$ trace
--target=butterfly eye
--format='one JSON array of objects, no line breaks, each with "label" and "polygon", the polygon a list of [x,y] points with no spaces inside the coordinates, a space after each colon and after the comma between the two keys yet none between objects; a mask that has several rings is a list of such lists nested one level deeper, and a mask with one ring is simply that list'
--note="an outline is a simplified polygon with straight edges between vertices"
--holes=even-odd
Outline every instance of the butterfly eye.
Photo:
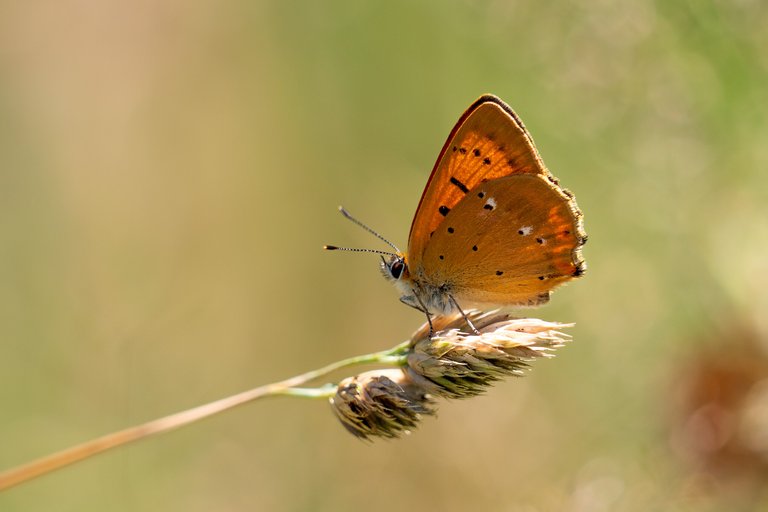
[{"label": "butterfly eye", "polygon": [[382,255],[380,268],[385,278],[397,281],[402,277],[407,267],[403,257],[398,255],[393,254],[388,261]]},{"label": "butterfly eye", "polygon": [[394,279],[399,279],[401,276],[405,266],[404,262],[399,259],[395,261],[390,265],[390,273]]}]

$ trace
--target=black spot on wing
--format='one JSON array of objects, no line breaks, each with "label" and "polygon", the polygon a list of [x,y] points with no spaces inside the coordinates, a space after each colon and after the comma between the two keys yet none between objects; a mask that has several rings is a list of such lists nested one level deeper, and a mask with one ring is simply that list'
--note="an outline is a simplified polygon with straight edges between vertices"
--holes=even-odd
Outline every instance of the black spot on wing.
[{"label": "black spot on wing", "polygon": [[444,205],[441,205],[438,209],[439,213],[444,216],[448,216],[447,215],[451,209]]},{"label": "black spot on wing", "polygon": [[468,193],[469,189],[464,184],[454,177],[452,176],[450,179],[450,183],[451,183],[461,190],[464,194]]}]

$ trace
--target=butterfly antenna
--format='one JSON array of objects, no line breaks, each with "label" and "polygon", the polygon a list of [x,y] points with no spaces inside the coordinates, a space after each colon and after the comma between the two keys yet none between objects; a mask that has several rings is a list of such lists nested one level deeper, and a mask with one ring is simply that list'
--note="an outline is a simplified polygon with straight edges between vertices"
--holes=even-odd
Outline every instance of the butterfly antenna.
[{"label": "butterfly antenna", "polygon": [[329,250],[337,250],[355,252],[362,252],[373,253],[377,254],[397,257],[399,255],[394,253],[383,251],[376,250],[372,249],[354,248],[341,247],[330,245],[325,245],[322,249]]},{"label": "butterfly antenna", "polygon": [[[341,205],[339,208],[340,213],[346,218],[365,230],[372,234],[381,240],[394,249],[397,253],[401,253],[400,249],[395,245],[391,242],[375,231],[354,217]],[[389,253],[380,253],[383,254],[391,254]],[[376,251],[369,251],[372,252],[378,252]]]}]

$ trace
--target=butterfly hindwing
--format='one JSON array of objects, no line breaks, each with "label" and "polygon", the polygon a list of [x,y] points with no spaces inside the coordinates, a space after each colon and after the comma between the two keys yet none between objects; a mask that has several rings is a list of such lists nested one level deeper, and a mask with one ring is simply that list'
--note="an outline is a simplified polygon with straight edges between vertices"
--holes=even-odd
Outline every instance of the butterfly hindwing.
[{"label": "butterfly hindwing", "polygon": [[585,267],[579,251],[584,239],[580,213],[568,194],[552,186],[545,177],[522,173],[482,183],[470,190],[453,208],[427,244],[418,274],[422,281],[434,286],[443,286],[461,303],[476,304],[532,305],[546,301],[552,288],[583,273]]}]

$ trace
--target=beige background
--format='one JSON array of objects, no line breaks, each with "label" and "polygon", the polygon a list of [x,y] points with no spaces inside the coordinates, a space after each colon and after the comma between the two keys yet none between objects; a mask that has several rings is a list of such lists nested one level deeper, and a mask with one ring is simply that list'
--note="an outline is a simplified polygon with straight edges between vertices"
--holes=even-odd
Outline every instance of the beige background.
[{"label": "beige background", "polygon": [[[768,8],[759,1],[652,2],[408,1],[65,2],[3,2],[0,6],[0,463],[2,469],[104,433],[404,340],[422,321],[421,314],[398,303],[396,293],[379,275],[376,256],[322,252],[323,243],[383,248],[376,240],[342,219],[335,210],[339,203],[404,247],[412,214],[440,147],[460,113],[480,94],[492,91],[510,104],[526,122],[549,168],[575,193],[586,217],[588,275],[554,294],[551,304],[528,314],[576,324],[573,343],[522,380],[503,382],[481,398],[442,404],[438,419],[429,419],[407,439],[366,445],[349,436],[323,403],[280,398],[248,406],[196,426],[105,455],[1,495],[1,510],[224,511],[466,510],[469,506],[504,511],[733,510],[732,503],[768,503],[763,491],[704,471],[676,439],[676,384],[695,353],[729,348],[741,331],[764,343],[768,332],[768,122]],[[768,450],[757,442],[756,461]]]}]

